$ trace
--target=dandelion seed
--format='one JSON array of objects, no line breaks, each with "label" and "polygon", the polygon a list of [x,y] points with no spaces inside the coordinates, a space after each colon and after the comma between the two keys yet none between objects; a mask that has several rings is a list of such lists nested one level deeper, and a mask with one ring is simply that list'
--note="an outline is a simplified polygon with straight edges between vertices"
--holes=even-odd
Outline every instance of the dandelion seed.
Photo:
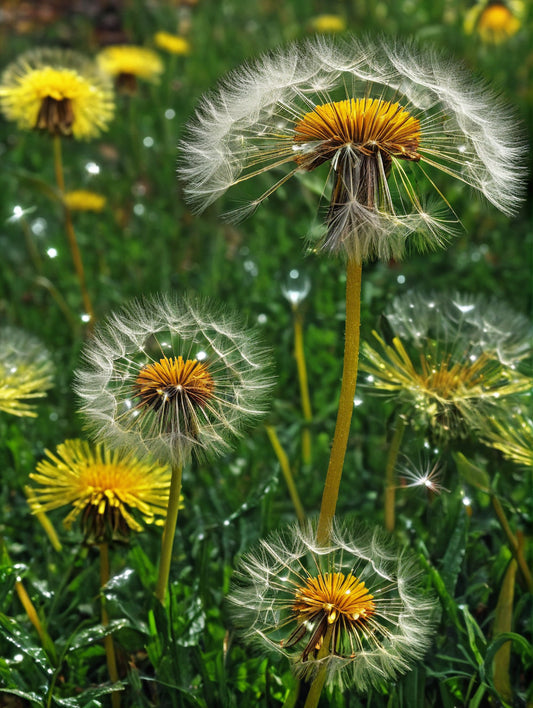
[{"label": "dandelion seed", "polygon": [[135,301],[109,317],[99,328],[92,342],[88,343],[84,352],[87,368],[77,373],[77,389],[82,401],[82,410],[96,435],[113,446],[123,446],[180,465],[187,461],[192,452],[201,457],[226,451],[229,447],[228,438],[240,435],[246,422],[262,414],[271,382],[264,372],[267,353],[257,345],[255,332],[241,329],[239,323],[220,310],[191,300],[162,297]]},{"label": "dandelion seed", "polygon": [[399,469],[399,476],[408,481],[403,486],[410,488],[420,487],[431,493],[438,495],[445,491],[449,491],[440,482],[442,474],[441,462],[437,461],[431,464],[427,461],[420,461],[416,465],[410,461]]},{"label": "dandelion seed", "polygon": [[[295,526],[270,536],[242,558],[234,575],[229,601],[235,623],[246,641],[257,643],[271,651],[288,657],[297,676],[312,681],[323,664],[327,665],[327,680],[345,687],[353,685],[361,691],[408,671],[414,661],[422,657],[429,645],[433,626],[434,600],[424,595],[419,586],[420,573],[413,557],[396,547],[383,532],[352,527],[349,523],[335,523],[328,547],[316,545],[316,528],[310,523],[305,529]],[[318,658],[328,636],[332,636],[326,656]]]},{"label": "dandelion seed", "polygon": [[[516,122],[494,95],[465,75],[462,70],[436,54],[426,54],[391,41],[363,42],[354,38],[338,41],[320,37],[280,50],[230,74],[217,89],[204,97],[181,145],[181,173],[189,201],[201,211],[231,187],[271,170],[279,172],[279,178],[263,193],[256,196],[249,205],[232,213],[237,219],[251,212],[294,174],[310,172],[324,165],[328,206],[323,248],[359,262],[374,258],[401,257],[407,240],[427,249],[440,246],[454,230],[459,220],[443,193],[451,177],[474,188],[505,213],[512,214],[520,201],[523,149],[516,132]],[[424,192],[419,192],[419,182],[425,183]]]},{"label": "dandelion seed", "polygon": [[72,136],[77,139],[88,139],[96,137],[101,131],[106,130],[114,112],[114,100],[111,82],[105,75],[101,74],[94,62],[80,54],[69,50],[44,48],[31,50],[22,55],[5,69],[0,80],[0,107],[6,118],[17,123],[20,129],[45,131],[54,136]]},{"label": "dandelion seed", "polygon": [[29,503],[34,513],[47,511],[71,504],[72,509],[63,522],[68,529],[79,516],[85,543],[98,544],[113,541],[127,541],[132,531],[141,532],[143,528],[136,517],[141,518],[144,524],[161,523],[166,513],[170,486],[170,471],[167,467],[148,461],[139,461],[132,454],[106,450],[101,444],[92,448],[88,442],[81,440],[68,440],[58,446],[55,454],[47,450],[46,458],[37,464],[36,472],[29,475],[41,487],[33,488]]},{"label": "dandelion seed", "polygon": [[52,387],[52,380],[53,368],[49,355],[39,340],[21,330],[9,326],[5,326],[0,329],[0,410],[12,415],[23,417],[37,417],[33,399],[46,397],[46,391]]}]

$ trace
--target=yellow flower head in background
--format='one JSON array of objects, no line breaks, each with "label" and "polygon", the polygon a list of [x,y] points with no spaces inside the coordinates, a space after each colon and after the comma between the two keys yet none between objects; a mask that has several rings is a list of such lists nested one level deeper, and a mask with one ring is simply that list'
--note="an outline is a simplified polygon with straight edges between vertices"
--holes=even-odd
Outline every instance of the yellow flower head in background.
[{"label": "yellow flower head in background", "polygon": [[311,19],[310,24],[311,31],[312,30],[319,33],[334,33],[346,31],[346,22],[344,18],[338,15],[332,14],[322,14]]},{"label": "yellow flower head in background", "polygon": [[52,379],[53,367],[48,354],[38,339],[20,330],[9,326],[0,328],[0,410],[15,416],[37,417],[30,399],[42,398],[46,395],[46,391],[52,387]]},{"label": "yellow flower head in background", "polygon": [[157,47],[173,54],[185,56],[190,54],[191,49],[190,44],[184,37],[161,31],[155,34],[154,41]]},{"label": "yellow flower head in background", "polygon": [[470,34],[476,31],[484,42],[495,44],[503,43],[512,36],[516,34],[522,25],[525,13],[525,3],[521,0],[479,0],[469,11],[466,15],[464,23],[465,31]]},{"label": "yellow flower head in background", "polygon": [[112,84],[108,77],[102,74],[94,62],[82,55],[69,50],[44,48],[31,50],[22,55],[5,69],[0,80],[0,107],[6,119],[16,122],[19,128],[27,130],[41,130],[53,135],[72,136],[77,139],[91,139],[106,129],[114,113],[114,100]]},{"label": "yellow flower head in background", "polygon": [[29,503],[34,513],[47,511],[71,504],[72,509],[64,520],[64,524],[68,529],[81,514],[81,526],[86,543],[99,543],[115,540],[127,540],[131,532],[140,532],[143,528],[138,517],[146,524],[155,523],[160,525],[163,519],[155,519],[166,515],[171,475],[168,467],[148,460],[139,461],[130,453],[108,450],[100,444],[93,447],[86,441],[76,439],[66,441],[58,446],[55,454],[46,449],[47,458],[37,463],[36,471],[29,476],[41,486],[32,488]]},{"label": "yellow flower head in background", "polygon": [[98,64],[103,72],[116,79],[117,88],[124,93],[134,94],[137,89],[137,78],[149,81],[156,81],[163,70],[163,62],[157,53],[150,49],[133,45],[114,45],[102,49],[97,56]]},{"label": "yellow flower head in background", "polygon": [[74,190],[64,194],[63,199],[66,206],[72,211],[85,211],[100,212],[104,209],[106,202],[106,197],[98,193],[86,190]]}]

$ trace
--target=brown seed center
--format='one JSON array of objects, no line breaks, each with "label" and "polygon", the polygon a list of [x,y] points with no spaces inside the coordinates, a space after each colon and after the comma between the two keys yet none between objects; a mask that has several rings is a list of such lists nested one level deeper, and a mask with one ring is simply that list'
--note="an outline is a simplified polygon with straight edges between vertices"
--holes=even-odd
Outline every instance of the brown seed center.
[{"label": "brown seed center", "polygon": [[46,130],[52,135],[59,135],[70,136],[72,133],[72,126],[74,117],[71,100],[69,98],[65,98],[58,100],[46,95],[42,101],[36,121],[35,128],[39,130]]}]

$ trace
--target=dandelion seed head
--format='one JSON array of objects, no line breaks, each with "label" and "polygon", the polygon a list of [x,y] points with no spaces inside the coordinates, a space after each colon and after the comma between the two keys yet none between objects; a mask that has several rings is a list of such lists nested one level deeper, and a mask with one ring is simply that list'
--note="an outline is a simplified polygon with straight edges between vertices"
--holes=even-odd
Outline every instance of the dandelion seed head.
[{"label": "dandelion seed head", "polygon": [[98,438],[114,446],[131,448],[139,454],[182,464],[193,454],[202,457],[222,453],[229,449],[229,440],[242,434],[245,424],[265,413],[266,399],[272,383],[268,370],[268,353],[258,344],[256,332],[242,328],[241,324],[218,307],[190,299],[180,299],[163,296],[134,301],[109,317],[95,332],[93,340],[87,344],[84,354],[86,368],[77,372],[77,389],[88,424]]},{"label": "dandelion seed head", "polygon": [[[386,40],[370,42],[351,38],[341,40],[319,37],[275,51],[229,74],[217,88],[204,97],[181,145],[180,172],[189,201],[200,211],[233,186],[271,170],[279,174],[272,186],[244,207],[230,212],[232,218],[244,218],[293,175],[330,164],[326,193],[329,203],[321,247],[335,253],[346,253],[357,260],[399,258],[409,243],[423,249],[441,247],[460,222],[439,186],[443,176],[467,183],[505,213],[514,212],[521,198],[524,147],[517,135],[515,118],[485,86],[475,83],[463,69],[435,53],[420,52],[416,47]],[[414,182],[418,172],[430,186],[428,194],[419,194]],[[439,205],[435,210],[426,208],[433,201]]]},{"label": "dandelion seed head", "polygon": [[46,392],[53,386],[53,373],[54,369],[48,352],[38,339],[17,328],[3,325],[0,329],[0,411],[20,417],[36,417],[35,404],[35,399],[46,397]]},{"label": "dandelion seed head", "polygon": [[[260,541],[257,547],[243,557],[234,575],[229,601],[234,621],[245,640],[288,657],[296,676],[311,681],[322,665],[327,665],[327,682],[345,687],[353,685],[361,691],[404,672],[428,649],[433,625],[434,601],[419,590],[419,571],[412,556],[394,546],[382,531],[355,528],[349,523],[336,523],[327,547],[316,544],[314,523],[305,528],[291,527]],[[329,650],[322,659],[317,656],[329,631],[331,635]]]}]

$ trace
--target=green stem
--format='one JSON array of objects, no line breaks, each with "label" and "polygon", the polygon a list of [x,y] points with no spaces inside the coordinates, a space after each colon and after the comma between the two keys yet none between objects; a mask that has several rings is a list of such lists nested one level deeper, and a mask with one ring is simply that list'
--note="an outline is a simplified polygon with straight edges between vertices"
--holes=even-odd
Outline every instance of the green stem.
[{"label": "green stem", "polygon": [[511,551],[517,562],[519,568],[528,588],[529,593],[533,593],[533,578],[523,554],[522,548],[511,529],[500,501],[494,494],[491,494],[491,501],[501,527],[508,541]]},{"label": "green stem", "polygon": [[180,499],[182,476],[182,465],[174,465],[172,468],[172,473],[167,512],[163,533],[161,554],[159,566],[159,570],[155,594],[162,604],[164,603],[169,577],[174,539],[177,521]]},{"label": "green stem", "polygon": [[[312,419],[312,412],[309,393],[306,363],[303,342],[303,334],[302,317],[296,307],[293,307],[294,339],[294,353],[297,365],[301,402],[304,419],[308,424]],[[302,432],[302,457],[304,464],[311,464],[311,439],[310,430],[306,424]]]},{"label": "green stem", "polygon": [[345,343],[342,380],[337,419],[323,495],[317,530],[317,543],[326,545],[329,539],[337,501],[354,405],[354,398],[356,386],[358,366],[360,331],[360,302],[362,265],[350,259],[347,264]]},{"label": "green stem", "polygon": [[[312,682],[303,708],[316,708],[318,705],[327,674],[328,663],[324,661],[324,664],[320,667],[316,676]],[[323,643],[316,658],[317,661],[325,657],[329,652],[329,647],[331,640],[332,633],[334,625],[332,624],[327,628]]]},{"label": "green stem", "polygon": [[396,419],[396,425],[389,449],[386,465],[385,474],[385,489],[384,510],[385,526],[388,531],[392,532],[395,527],[395,494],[396,488],[395,469],[398,456],[405,429],[405,423],[399,415]]},{"label": "green stem", "polygon": [[[99,544],[100,556],[100,582],[102,590],[101,601],[101,620],[104,627],[109,626],[109,618],[106,606],[106,599],[103,592],[103,589],[110,579],[109,550],[107,542]],[[106,655],[108,671],[111,681],[115,684],[119,679],[116,658],[112,634],[107,634],[104,638],[104,644]],[[119,692],[113,692],[111,695],[112,708],[120,708],[121,700]]]},{"label": "green stem", "polygon": [[305,520],[305,513],[298,494],[291,470],[288,458],[280,442],[275,430],[272,426],[265,426],[266,431],[275,453],[278,460],[294,506],[297,517],[300,523],[303,524]]},{"label": "green stem", "polygon": [[[89,317],[89,330],[94,324],[94,312],[89,294],[87,289],[84,269],[80,251],[74,229],[70,209],[63,202],[65,224],[65,228],[73,262],[79,282],[83,303],[86,313]],[[54,153],[54,165],[57,185],[63,197],[65,191],[65,187],[62,158],[61,143],[60,135],[55,135],[53,139]]]}]

